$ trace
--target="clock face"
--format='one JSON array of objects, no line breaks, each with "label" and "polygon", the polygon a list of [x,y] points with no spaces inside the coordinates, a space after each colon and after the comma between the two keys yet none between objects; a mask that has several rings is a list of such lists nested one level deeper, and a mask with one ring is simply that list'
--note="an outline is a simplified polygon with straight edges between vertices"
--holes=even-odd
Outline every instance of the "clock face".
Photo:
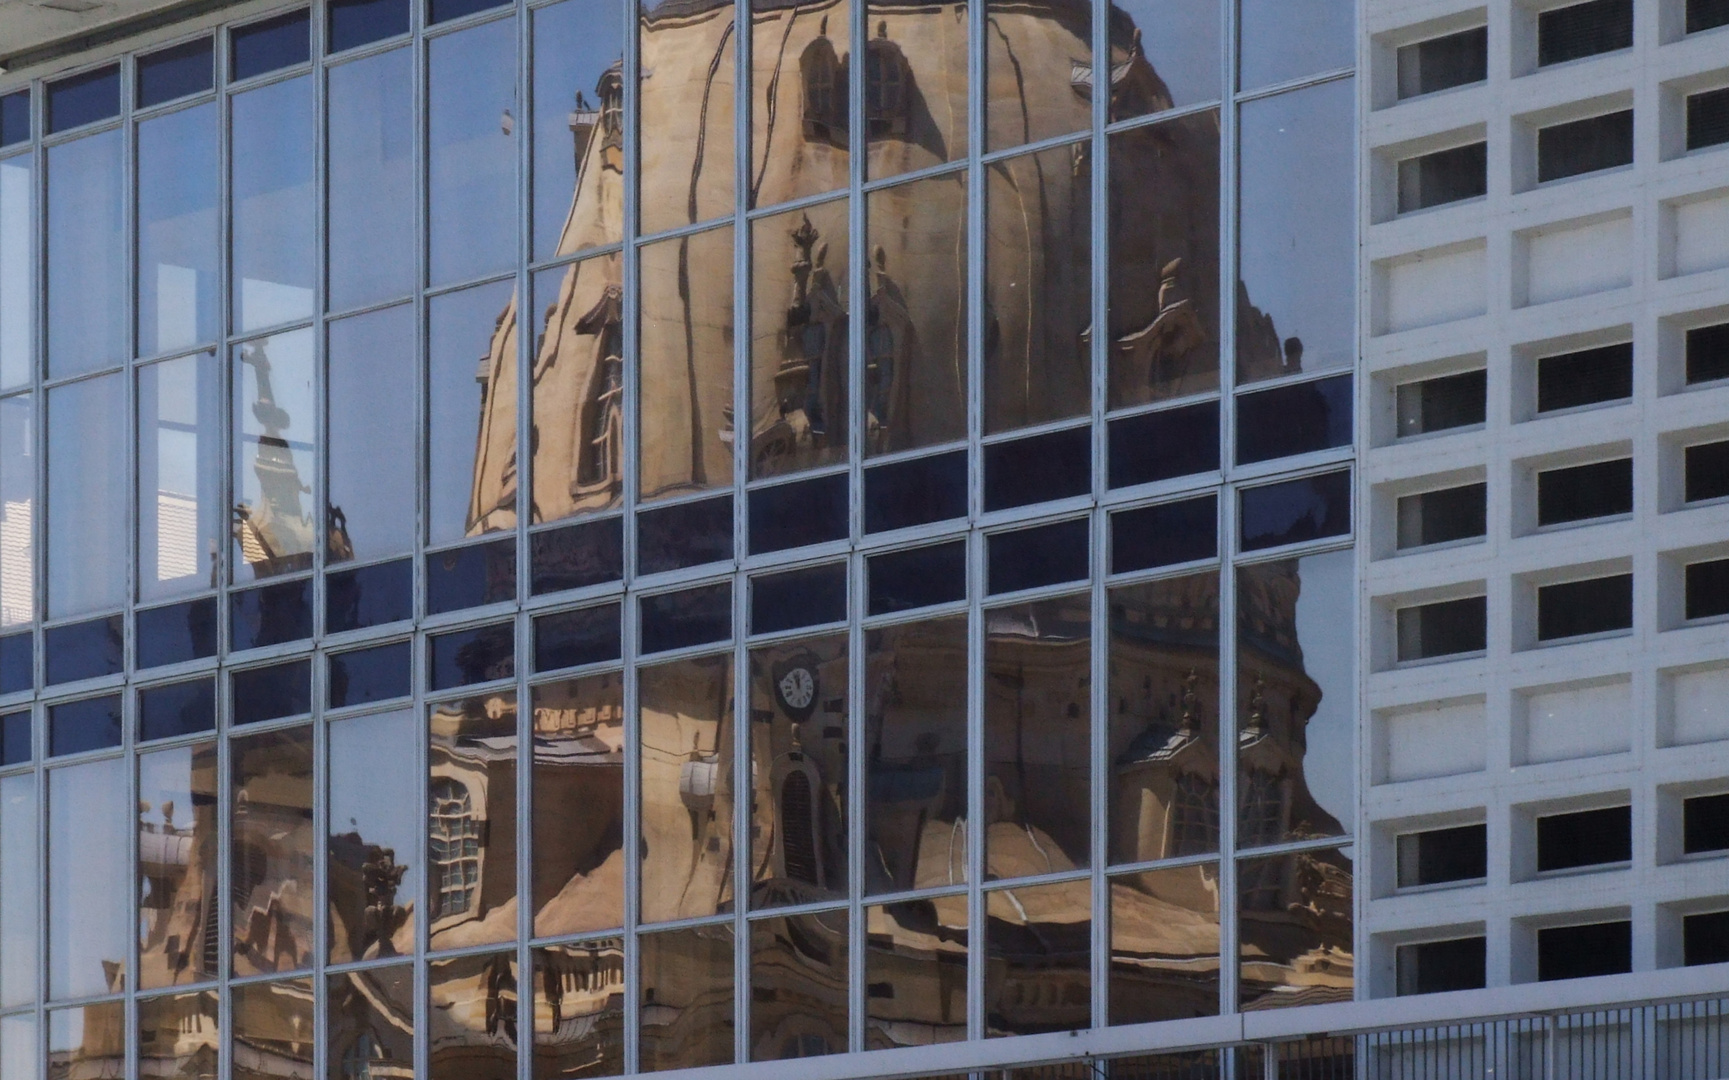
[{"label": "clock face", "polygon": [[804,710],[810,706],[815,695],[816,687],[815,681],[810,671],[803,667],[794,667],[783,675],[778,684],[779,693],[786,706],[792,710]]}]

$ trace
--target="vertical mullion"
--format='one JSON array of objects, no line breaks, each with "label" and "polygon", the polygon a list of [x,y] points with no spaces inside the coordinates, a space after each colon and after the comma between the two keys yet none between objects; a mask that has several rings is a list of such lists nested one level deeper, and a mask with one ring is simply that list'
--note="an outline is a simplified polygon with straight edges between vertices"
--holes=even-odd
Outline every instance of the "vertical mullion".
[{"label": "vertical mullion", "polygon": [[534,935],[533,849],[534,837],[532,828],[534,725],[532,693],[527,681],[531,668],[531,620],[525,610],[531,583],[529,532],[534,476],[529,434],[533,424],[531,376],[539,298],[533,292],[534,276],[527,268],[532,259],[535,128],[539,103],[533,96],[534,12],[522,3],[517,4],[516,105],[522,135],[518,143],[517,209],[518,235],[516,302],[517,323],[516,354],[515,448],[517,485],[515,522],[516,566],[515,659],[518,727],[516,805],[517,949],[517,1075],[520,1080],[532,1080],[536,1020],[534,958],[530,943]]},{"label": "vertical mullion", "polygon": [[1224,90],[1221,103],[1219,248],[1220,252],[1220,339],[1219,458],[1224,481],[1219,498],[1219,720],[1219,757],[1220,1009],[1225,1015],[1237,1010],[1238,931],[1236,853],[1237,833],[1237,682],[1236,581],[1232,555],[1236,552],[1237,511],[1233,478],[1234,410],[1232,406],[1236,372],[1236,317],[1237,241],[1236,184],[1237,162],[1236,45],[1238,30],[1235,0],[1223,0],[1221,73]]},{"label": "vertical mullion", "polygon": [[420,918],[416,919],[414,938],[417,961],[413,966],[414,1068],[416,1076],[430,1076],[430,967],[426,960],[431,924],[429,900],[433,887],[427,828],[429,818],[430,729],[424,688],[427,684],[425,637],[418,629],[425,616],[424,553],[430,526],[428,468],[429,461],[430,339],[426,286],[429,275],[429,46],[424,34],[425,4],[410,3],[411,56],[412,174],[415,178],[414,205],[415,274],[411,300],[416,336],[414,374],[415,527],[411,548],[411,612],[415,631],[410,635],[411,707],[415,725],[416,801],[419,811],[418,845]]},{"label": "vertical mullion", "polygon": [[982,423],[980,370],[983,338],[984,172],[979,156],[983,144],[986,83],[985,36],[989,15],[987,0],[958,0],[968,8],[967,136],[966,195],[966,386],[969,529],[966,686],[967,708],[967,754],[968,966],[969,1037],[977,1039],[985,1035],[986,904],[982,890],[985,860],[983,827],[984,647],[982,600],[987,585],[985,570],[986,541],[977,524],[983,512],[983,464],[980,443]]},{"label": "vertical mullion", "polygon": [[850,550],[848,556],[848,656],[847,785],[849,932],[849,1050],[860,1051],[866,1046],[868,995],[866,985],[867,941],[864,893],[866,803],[864,790],[865,704],[864,685],[866,657],[864,632],[857,628],[867,604],[865,561],[857,548],[864,534],[865,378],[864,347],[870,295],[866,279],[868,227],[862,190],[869,147],[864,97],[868,14],[868,0],[850,0],[848,40],[851,58],[847,73],[848,145],[848,384],[847,417]]},{"label": "vertical mullion", "polygon": [[[216,792],[217,880],[213,889],[214,909],[199,925],[207,934],[209,918],[215,917],[218,944],[216,972],[219,1046],[218,1077],[225,1080],[232,1074],[233,1012],[230,1001],[232,832],[231,756],[225,671],[231,630],[226,596],[233,571],[233,542],[225,510],[217,560],[217,638],[215,683],[217,762]],[[218,119],[219,250],[217,374],[220,475],[217,490],[227,495],[223,506],[234,507],[233,476],[234,472],[233,387],[230,336],[233,332],[233,269],[232,98],[227,89],[229,42],[227,27],[218,27],[213,42]]]},{"label": "vertical mullion", "polygon": [[[623,72],[624,168],[622,230],[623,390],[622,516],[623,592],[621,599],[622,700],[624,709],[624,837],[641,837],[640,792],[640,726],[637,658],[639,635],[634,591],[636,539],[635,516],[638,486],[640,316],[638,222],[641,129],[640,116],[640,0],[623,0],[624,40]],[[640,1056],[637,1035],[640,1029],[639,948],[637,934],[640,911],[641,844],[628,842],[623,845],[625,857],[623,1071],[635,1073]]]},{"label": "vertical mullion", "polygon": [[747,917],[751,870],[751,825],[752,787],[748,653],[744,643],[748,624],[748,585],[740,569],[748,544],[748,499],[746,494],[751,436],[751,232],[747,213],[750,208],[751,120],[754,90],[752,79],[753,14],[749,0],[735,0],[735,54],[733,139],[734,189],[733,232],[733,469],[731,474],[733,542],[732,581],[734,692],[733,740],[734,954],[735,1062],[750,1060],[750,938]]},{"label": "vertical mullion", "polygon": [[33,286],[30,364],[30,438],[33,444],[31,546],[31,664],[32,760],[34,825],[36,969],[34,973],[34,1053],[39,1069],[47,1063],[47,981],[49,936],[47,932],[48,833],[47,712],[40,699],[45,674],[46,554],[46,392],[44,388],[47,348],[46,152],[42,144],[47,118],[45,82],[32,80],[30,101],[32,145],[28,151],[33,166],[29,185],[30,259]]},{"label": "vertical mullion", "polygon": [[[323,642],[325,619],[323,582],[328,546],[328,407],[315,407],[312,469],[315,523],[312,532],[312,633],[314,648],[311,666],[313,765],[313,892],[315,903],[311,972],[313,1011],[313,1076],[326,1075],[328,1063],[327,987],[324,973],[328,955],[328,882],[329,738],[324,715]],[[328,84],[324,63],[327,22],[320,5],[313,5],[311,19],[311,71],[314,117],[314,176],[313,371],[313,401],[327,405],[328,396],[328,212]]]},{"label": "vertical mullion", "polygon": [[[1090,758],[1091,763],[1090,810],[1092,830],[1092,1010],[1095,1029],[1109,1025],[1110,918],[1108,866],[1109,856],[1109,655],[1110,637],[1108,595],[1104,582],[1109,570],[1108,515],[1099,507],[1108,489],[1106,424],[1103,419],[1108,409],[1109,267],[1109,141],[1104,132],[1109,119],[1111,56],[1109,49],[1109,0],[1093,0],[1091,29],[1093,88],[1091,103],[1090,236],[1090,325],[1095,328],[1089,339],[1092,425],[1091,629]],[[1101,91],[1100,70],[1106,73]]]},{"label": "vertical mullion", "polygon": [[[131,624],[139,577],[137,553],[137,405],[135,360],[139,353],[137,306],[138,232],[138,181],[137,127],[132,118],[135,81],[135,58],[124,55],[119,64],[122,153],[122,216],[125,295],[121,301],[126,314],[125,347],[118,376],[122,379],[124,476],[127,490],[122,497],[122,550],[126,565],[123,574],[121,671],[129,676],[132,670]],[[133,695],[128,677],[121,690],[121,759],[126,772],[125,871],[127,921],[126,968],[121,980],[122,1061],[130,1076],[137,1069],[136,1046],[136,995],[140,980],[138,936],[138,763],[133,735]]]}]

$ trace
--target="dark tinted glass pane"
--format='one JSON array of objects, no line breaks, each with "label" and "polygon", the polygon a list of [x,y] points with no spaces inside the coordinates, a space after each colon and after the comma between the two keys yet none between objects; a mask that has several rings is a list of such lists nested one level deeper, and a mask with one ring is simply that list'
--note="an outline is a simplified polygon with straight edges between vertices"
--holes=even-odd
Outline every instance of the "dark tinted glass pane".
[{"label": "dark tinted glass pane", "polygon": [[1688,446],[1684,454],[1685,500],[1691,502],[1714,499],[1729,496],[1729,441]]},{"label": "dark tinted glass pane", "polygon": [[1544,66],[1629,47],[1633,44],[1633,0],[1588,0],[1588,2],[1542,12],[1538,18],[1538,65]]},{"label": "dark tinted glass pane", "polygon": [[28,632],[0,638],[0,694],[30,690],[33,686],[33,636]]},{"label": "dark tinted glass pane", "polygon": [[1486,370],[1478,370],[1400,385],[1396,392],[1397,433],[1400,438],[1484,423],[1486,408]]},{"label": "dark tinted glass pane", "polygon": [[1724,25],[1729,25],[1729,0],[1686,0],[1686,32],[1692,33]]},{"label": "dark tinted glass pane", "polygon": [[1538,979],[1548,981],[1624,973],[1631,970],[1631,925],[1626,920],[1576,926],[1543,928],[1538,931]]},{"label": "dark tinted glass pane", "polygon": [[513,539],[428,554],[426,558],[427,614],[437,614],[514,599],[516,594],[516,551]]},{"label": "dark tinted glass pane", "polygon": [[1396,955],[1397,977],[1397,991],[1400,996],[1483,988],[1486,984],[1486,938],[1476,937],[1398,946]]},{"label": "dark tinted glass pane", "polygon": [[137,63],[137,106],[143,108],[182,97],[210,90],[214,86],[213,43],[211,39],[205,38],[139,57]]},{"label": "dark tinted glass pane", "polygon": [[1108,483],[1112,489],[1215,470],[1219,467],[1218,402],[1205,402],[1195,405],[1120,418],[1109,423],[1108,431]]},{"label": "dark tinted glass pane", "polygon": [[1482,879],[1487,871],[1486,826],[1481,823],[1401,835],[1397,839],[1397,862],[1398,886],[1403,888]]},{"label": "dark tinted glass pane", "polygon": [[640,512],[637,517],[638,539],[638,572],[645,575],[731,559],[733,554],[732,498],[728,496],[675,505]]},{"label": "dark tinted glass pane", "polygon": [[1486,195],[1487,144],[1479,142],[1406,159],[1398,163],[1397,192],[1398,212],[1404,213]]},{"label": "dark tinted glass pane", "polygon": [[778,574],[758,576],[751,581],[751,633],[761,634],[844,620],[847,612],[847,567],[839,563]]},{"label": "dark tinted glass pane", "polygon": [[412,616],[413,563],[407,559],[390,563],[369,566],[326,576],[326,620],[328,633],[337,633],[404,620]]},{"label": "dark tinted glass pane", "polygon": [[1729,87],[1692,95],[1686,99],[1686,144],[1689,151],[1729,142]]},{"label": "dark tinted glass pane", "polygon": [[118,746],[122,740],[121,700],[118,694],[54,706],[49,709],[49,753],[54,756]]},{"label": "dark tinted glass pane", "polygon": [[867,560],[868,614],[880,614],[964,599],[967,591],[966,564],[966,545],[962,540],[948,543],[873,556]]},{"label": "dark tinted glass pane", "polygon": [[1708,618],[1729,614],[1729,558],[1691,564],[1686,567],[1685,580],[1685,617],[1690,620]]},{"label": "dark tinted glass pane", "polygon": [[1479,27],[1400,47],[1397,52],[1398,95],[1401,99],[1487,80],[1487,27]]},{"label": "dark tinted glass pane", "polygon": [[1688,855],[1716,851],[1729,850],[1729,793],[1686,799],[1683,804],[1683,852]]},{"label": "dark tinted glass pane", "polygon": [[1077,428],[991,445],[984,448],[985,510],[995,510],[1087,494],[1091,489],[1092,432],[1090,428]]},{"label": "dark tinted glass pane", "polygon": [[964,516],[967,512],[967,459],[965,450],[871,467],[864,472],[865,531],[870,534]]},{"label": "dark tinted glass pane", "polygon": [[1544,641],[1632,628],[1632,574],[1561,583],[1538,588],[1538,639]]},{"label": "dark tinted glass pane", "polygon": [[433,24],[454,19],[491,8],[500,6],[508,0],[429,0],[429,22]]},{"label": "dark tinted glass pane", "polygon": [[1538,181],[1544,182],[1630,164],[1633,159],[1633,114],[1630,109],[1555,125],[1538,130]]},{"label": "dark tinted glass pane", "polygon": [[622,518],[612,517],[534,534],[530,536],[531,592],[536,596],[563,590],[578,588],[620,580],[623,573]]},{"label": "dark tinted glass pane", "polygon": [[615,660],[621,656],[621,604],[612,604],[547,615],[534,619],[534,667],[538,672]]},{"label": "dark tinted glass pane", "polygon": [[1684,916],[1683,922],[1683,942],[1684,964],[1688,966],[1729,962],[1729,910]]},{"label": "dark tinted glass pane", "polygon": [[429,638],[429,684],[433,691],[514,676],[515,670],[514,643],[514,626],[510,624],[498,624],[439,635]]},{"label": "dark tinted glass pane", "polygon": [[1550,525],[1630,513],[1633,508],[1632,459],[1618,459],[1544,471],[1537,475],[1537,519],[1539,525]]},{"label": "dark tinted glass pane", "polygon": [[328,19],[327,50],[333,53],[405,33],[409,30],[409,0],[331,0],[327,7]]},{"label": "dark tinted glass pane", "polygon": [[1352,442],[1352,377],[1344,376],[1240,395],[1237,399],[1237,459],[1243,464],[1348,445]]},{"label": "dark tinted glass pane", "polygon": [[48,129],[49,134],[117,116],[120,110],[120,79],[118,66],[109,66],[49,84],[47,91]]},{"label": "dark tinted glass pane", "polygon": [[46,681],[50,685],[115,674],[123,669],[123,616],[116,616],[46,630],[45,639]]},{"label": "dark tinted glass pane", "polygon": [[1687,383],[1692,384],[1729,378],[1729,322],[1716,325],[1692,328],[1687,331],[1685,338],[1685,366]]},{"label": "dark tinted glass pane", "polygon": [[32,759],[32,733],[31,712],[23,711],[0,716],[0,766],[17,765]]},{"label": "dark tinted glass pane", "polygon": [[1538,358],[1537,367],[1537,412],[1545,412],[1628,398],[1632,395],[1633,367],[1633,345],[1627,342]]},{"label": "dark tinted glass pane", "polygon": [[1121,573],[1213,557],[1217,555],[1217,496],[1207,496],[1111,514],[1111,573]]},{"label": "dark tinted glass pane", "polygon": [[310,22],[308,12],[302,10],[230,30],[231,60],[231,80],[237,81],[310,60]]},{"label": "dark tinted glass pane", "polygon": [[310,638],[312,630],[312,581],[305,579],[230,594],[232,647],[235,651]]},{"label": "dark tinted glass pane", "polygon": [[1336,472],[1244,490],[1240,496],[1241,550],[1249,551],[1331,536],[1344,535],[1350,531],[1351,476],[1350,472]]},{"label": "dark tinted glass pane", "polygon": [[1631,857],[1631,824],[1630,807],[1623,806],[1539,817],[1536,822],[1537,838],[1537,867],[1539,871],[1561,870],[1593,865],[1629,861]]},{"label": "dark tinted glass pane", "polygon": [[211,597],[176,605],[137,611],[136,616],[136,646],[138,667],[147,668],[215,656],[217,631],[217,600]]},{"label": "dark tinted glass pane", "polygon": [[988,539],[988,572],[989,592],[994,594],[1082,579],[1087,576],[1090,560],[1089,521],[1081,519],[991,535]]},{"label": "dark tinted glass pane", "polygon": [[844,473],[754,490],[748,496],[749,522],[749,545],[752,553],[762,553],[845,539],[849,535],[848,506],[848,476]]},{"label": "dark tinted glass pane", "polygon": [[215,683],[213,679],[202,679],[142,690],[138,699],[138,737],[142,740],[160,739],[212,730],[216,727]]},{"label": "dark tinted glass pane", "polygon": [[723,583],[672,593],[643,597],[640,608],[640,644],[646,654],[725,640],[732,634],[731,585]]},{"label": "dark tinted glass pane", "polygon": [[1478,651],[1486,648],[1486,597],[1477,596],[1401,608],[1397,613],[1397,658],[1401,661],[1421,660]]},{"label": "dark tinted glass pane", "polygon": [[31,124],[29,92],[25,89],[0,98],[0,147],[9,146],[29,139],[31,132]]},{"label": "dark tinted glass pane", "polygon": [[310,661],[304,659],[266,667],[234,672],[231,685],[232,695],[233,723],[239,725],[262,722],[311,712]]},{"label": "dark tinted glass pane", "polygon": [[1483,536],[1486,531],[1486,483],[1476,483],[1400,497],[1396,502],[1396,542],[1400,550]]},{"label": "dark tinted glass pane", "polygon": [[330,655],[328,666],[328,698],[330,707],[337,708],[408,696],[411,692],[411,676],[412,658],[410,642],[397,642],[371,648]]}]

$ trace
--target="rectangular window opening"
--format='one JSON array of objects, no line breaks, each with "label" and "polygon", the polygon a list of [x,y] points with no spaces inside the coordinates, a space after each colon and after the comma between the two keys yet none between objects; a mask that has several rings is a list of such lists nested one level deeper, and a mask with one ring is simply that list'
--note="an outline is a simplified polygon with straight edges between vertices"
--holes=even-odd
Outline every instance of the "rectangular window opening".
[{"label": "rectangular window opening", "polygon": [[1477,370],[1402,384],[1396,388],[1397,437],[1403,438],[1483,424],[1486,416],[1486,370]]},{"label": "rectangular window opening", "polygon": [[1631,861],[1631,809],[1628,805],[1537,817],[1536,823],[1537,870],[1541,873]]},{"label": "rectangular window opening", "polygon": [[1396,502],[1396,545],[1401,550],[1482,537],[1486,534],[1486,483],[1476,483],[1417,493],[1398,498]]},{"label": "rectangular window opening", "polygon": [[1540,357],[1537,361],[1537,413],[1544,413],[1631,398],[1633,389],[1633,347],[1631,341]]},{"label": "rectangular window opening", "polygon": [[1631,164],[1633,160],[1633,111],[1629,109],[1543,127],[1537,131],[1537,178],[1539,183],[1562,179]]},{"label": "rectangular window opening", "polygon": [[1566,582],[1540,587],[1537,591],[1538,623],[1538,641],[1546,642],[1602,633],[1630,630],[1632,626],[1632,574],[1619,574],[1605,577]]},{"label": "rectangular window opening", "polygon": [[1405,159],[1398,162],[1397,192],[1398,212],[1405,213],[1483,196],[1487,189],[1487,165],[1486,142],[1478,142]]},{"label": "rectangular window opening", "polygon": [[1399,47],[1396,54],[1398,96],[1400,100],[1485,81],[1487,77],[1487,26],[1480,26]]},{"label": "rectangular window opening", "polygon": [[1412,888],[1433,885],[1485,880],[1487,872],[1486,824],[1477,823],[1399,835],[1396,841],[1397,877],[1399,888]]},{"label": "rectangular window opening", "polygon": [[1537,19],[1538,63],[1541,67],[1630,47],[1633,43],[1633,0],[1588,0],[1581,3],[1542,12]]}]

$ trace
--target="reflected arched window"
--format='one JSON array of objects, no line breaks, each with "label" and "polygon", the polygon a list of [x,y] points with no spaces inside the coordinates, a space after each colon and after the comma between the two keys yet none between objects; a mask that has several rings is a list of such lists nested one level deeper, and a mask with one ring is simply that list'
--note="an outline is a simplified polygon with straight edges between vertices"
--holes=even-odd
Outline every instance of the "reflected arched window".
[{"label": "reflected arched window", "polygon": [[436,885],[432,898],[434,919],[464,912],[474,906],[479,884],[480,827],[467,786],[443,777],[432,784],[429,855]]},{"label": "reflected arched window", "polygon": [[826,18],[823,33],[807,46],[800,59],[800,72],[802,84],[802,127],[805,140],[829,142],[844,147],[847,142],[848,109],[847,102],[847,77],[845,63],[839,59],[826,31]]},{"label": "reflected arched window", "polygon": [[608,285],[597,304],[577,322],[576,332],[596,338],[597,348],[580,410],[576,473],[571,493],[577,499],[603,491],[615,493],[622,479],[622,428],[623,363],[621,291],[617,285]]},{"label": "reflected arched window", "polygon": [[1208,853],[1218,850],[1219,822],[1217,784],[1197,774],[1184,772],[1177,777],[1171,811],[1171,856]]},{"label": "reflected arched window", "polygon": [[886,22],[879,22],[876,37],[870,41],[866,53],[866,71],[865,102],[868,134],[870,138],[903,137],[907,134],[910,106],[911,72],[904,54],[898,45],[888,39]]}]

